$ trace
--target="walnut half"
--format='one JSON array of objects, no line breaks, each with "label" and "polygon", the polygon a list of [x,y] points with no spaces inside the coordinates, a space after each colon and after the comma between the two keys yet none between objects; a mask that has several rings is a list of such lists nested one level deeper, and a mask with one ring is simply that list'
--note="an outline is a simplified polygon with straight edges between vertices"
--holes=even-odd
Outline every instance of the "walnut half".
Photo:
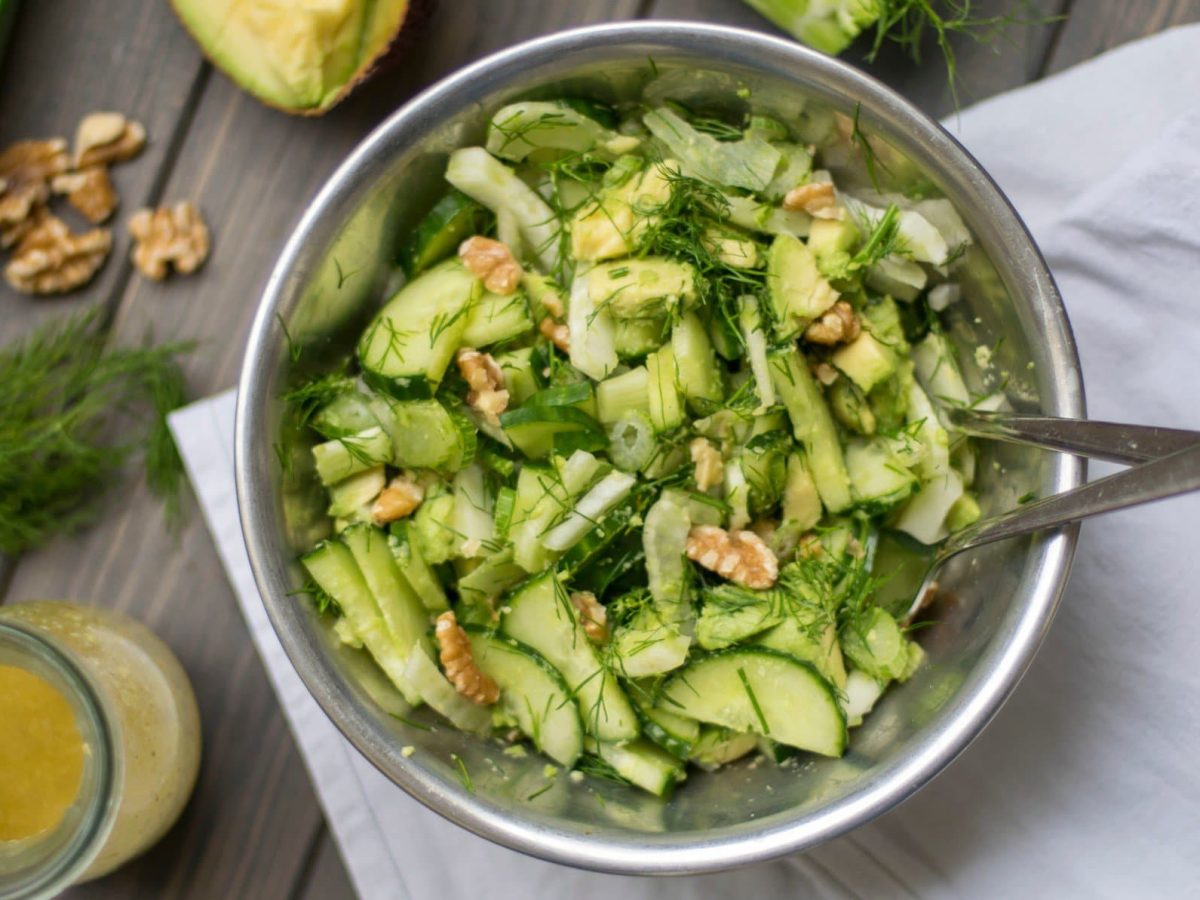
[{"label": "walnut half", "polygon": [[171,266],[180,274],[191,274],[207,259],[210,246],[209,232],[199,212],[192,203],[184,201],[172,207],[164,206],[154,209],[140,209],[129,221],[129,230],[136,242],[131,256],[135,265],[143,275],[154,280],[164,280]]},{"label": "walnut half", "polygon": [[92,166],[77,172],[67,173],[56,176],[51,183],[52,190],[57,194],[65,195],[68,201],[86,218],[93,224],[100,224],[110,217],[118,205],[118,198],[106,169],[101,166]]},{"label": "walnut half", "polygon": [[483,282],[486,289],[497,294],[508,295],[517,291],[523,271],[507,244],[479,235],[475,235],[463,241],[458,250],[462,262],[469,271]]},{"label": "walnut half", "polygon": [[570,602],[579,614],[580,623],[585,633],[590,640],[596,643],[602,643],[606,641],[608,636],[606,608],[600,603],[592,591],[577,591],[570,594]]},{"label": "walnut half", "polygon": [[701,525],[691,528],[687,539],[686,552],[689,559],[733,582],[752,589],[765,589],[774,585],[778,576],[778,562],[774,553],[758,535],[751,531],[726,531],[718,527]]},{"label": "walnut half", "polygon": [[[459,694],[479,705],[491,705],[499,700],[499,687],[493,679],[480,670],[474,660],[469,638],[457,622],[453,611],[446,611],[436,618],[435,635],[439,648],[439,658],[446,675]],[[413,652],[424,652],[418,649]]]},{"label": "walnut half", "polygon": [[5,278],[14,289],[26,294],[43,295],[67,292],[88,283],[103,264],[111,248],[111,232],[101,227],[82,234],[73,234],[63,221],[42,209],[31,227],[20,240],[4,270]]},{"label": "walnut half", "polygon": [[807,327],[804,333],[804,339],[812,343],[831,346],[852,341],[859,336],[861,329],[860,322],[853,308],[847,301],[839,300],[826,312]]},{"label": "walnut half", "polygon": [[458,352],[456,361],[460,372],[470,388],[466,398],[467,406],[481,414],[490,424],[499,425],[499,414],[507,408],[510,393],[504,388],[504,378],[502,370],[490,354],[470,348],[462,348]]}]

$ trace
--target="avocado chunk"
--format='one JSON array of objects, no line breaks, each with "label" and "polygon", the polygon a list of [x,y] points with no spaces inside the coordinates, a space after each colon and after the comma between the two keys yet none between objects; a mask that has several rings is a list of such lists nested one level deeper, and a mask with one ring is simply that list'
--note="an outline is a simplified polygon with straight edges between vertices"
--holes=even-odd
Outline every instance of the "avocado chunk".
[{"label": "avocado chunk", "polygon": [[171,0],[175,12],[209,59],[239,86],[267,104],[290,113],[320,115],[332,107],[372,73],[394,45],[402,30],[411,23],[415,9],[422,5],[421,0],[237,0]]}]

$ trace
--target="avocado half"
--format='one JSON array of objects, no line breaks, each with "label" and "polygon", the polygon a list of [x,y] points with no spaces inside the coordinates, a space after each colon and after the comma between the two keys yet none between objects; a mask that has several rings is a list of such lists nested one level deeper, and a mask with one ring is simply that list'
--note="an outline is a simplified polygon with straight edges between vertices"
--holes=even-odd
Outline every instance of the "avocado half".
[{"label": "avocado half", "polygon": [[176,14],[210,60],[238,85],[268,105],[293,114],[314,116],[324,114],[378,69],[400,46],[399,38],[411,28],[430,0],[171,0]]}]

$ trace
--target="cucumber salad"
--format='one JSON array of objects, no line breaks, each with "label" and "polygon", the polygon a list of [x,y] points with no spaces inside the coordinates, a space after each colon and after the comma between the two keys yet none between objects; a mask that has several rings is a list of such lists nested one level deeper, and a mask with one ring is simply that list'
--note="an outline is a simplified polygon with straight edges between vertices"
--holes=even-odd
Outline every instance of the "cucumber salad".
[{"label": "cucumber salad", "polygon": [[836,758],[887,686],[908,679],[924,660],[898,610],[879,599],[889,574],[878,550],[885,534],[931,544],[978,518],[972,446],[939,419],[940,404],[971,402],[938,314],[957,298],[956,263],[973,239],[948,200],[892,194],[831,174],[859,141],[857,122],[836,114],[716,116],[668,102],[621,109],[569,98],[506,105],[487,124],[485,143],[450,153],[444,195],[402,241],[403,283],[372,320],[343,368],[300,385],[288,394],[289,407],[317,437],[311,460],[327,495],[331,535],[302,557],[311,594],[344,643],[364,649],[410,705],[427,705],[454,727],[510,744],[527,742],[560,767],[625,782],[666,797],[693,764],[707,771],[755,753],[781,765],[816,754]]}]

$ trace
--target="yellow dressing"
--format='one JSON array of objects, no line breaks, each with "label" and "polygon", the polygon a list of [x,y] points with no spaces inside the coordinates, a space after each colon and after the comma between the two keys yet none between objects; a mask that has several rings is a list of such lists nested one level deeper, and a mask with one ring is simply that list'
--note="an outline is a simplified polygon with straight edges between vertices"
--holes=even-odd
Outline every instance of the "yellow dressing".
[{"label": "yellow dressing", "polygon": [[85,747],[72,708],[62,693],[46,680],[22,668],[0,664],[0,842],[30,839],[55,828],[78,795],[82,779]]}]

